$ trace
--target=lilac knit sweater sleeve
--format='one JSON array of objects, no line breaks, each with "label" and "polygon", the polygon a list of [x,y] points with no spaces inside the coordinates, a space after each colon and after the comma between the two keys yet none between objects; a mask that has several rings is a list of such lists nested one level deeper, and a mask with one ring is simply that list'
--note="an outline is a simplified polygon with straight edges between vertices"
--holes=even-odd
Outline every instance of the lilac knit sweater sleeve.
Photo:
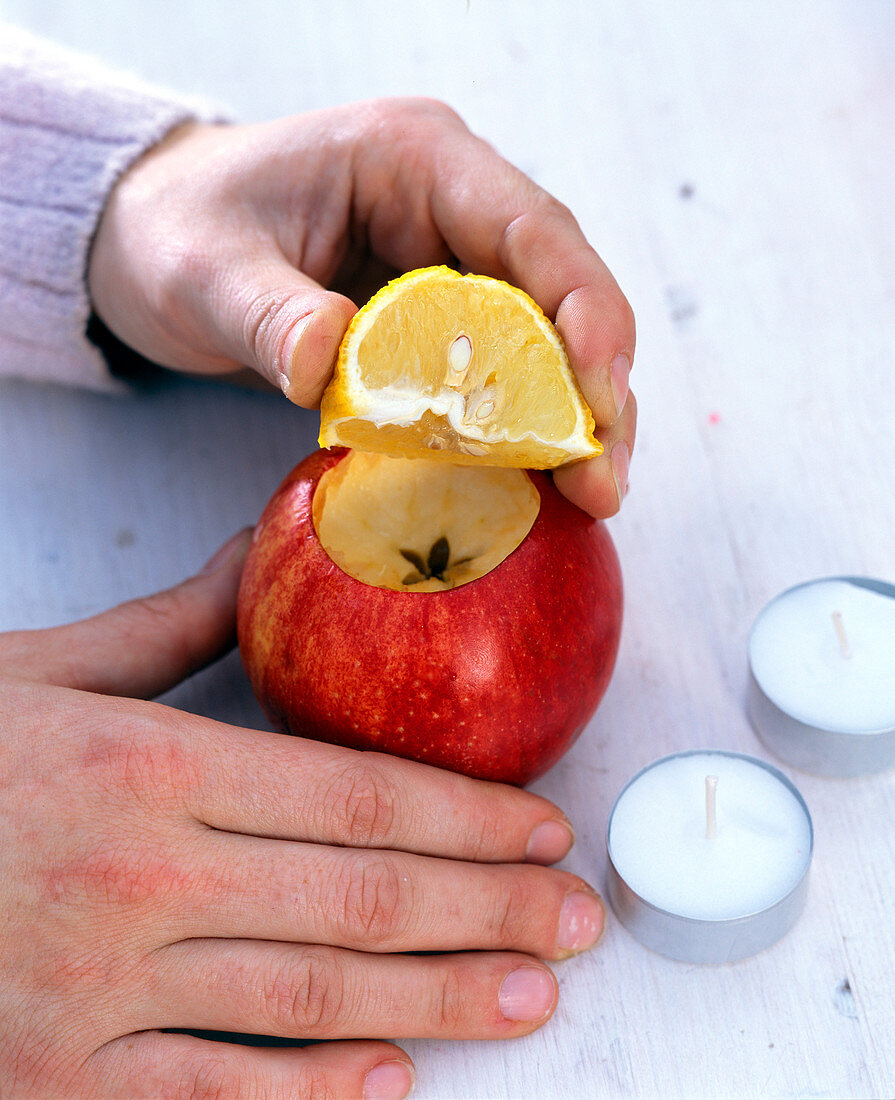
[{"label": "lilac knit sweater sleeve", "polygon": [[112,71],[96,61],[65,51],[17,29],[0,25],[0,375],[55,381],[109,391],[119,388],[98,349],[85,336],[90,311],[85,272],[90,244],[107,196],[122,172],[173,127],[194,118],[220,119],[220,112],[207,105],[178,99],[127,74]]}]

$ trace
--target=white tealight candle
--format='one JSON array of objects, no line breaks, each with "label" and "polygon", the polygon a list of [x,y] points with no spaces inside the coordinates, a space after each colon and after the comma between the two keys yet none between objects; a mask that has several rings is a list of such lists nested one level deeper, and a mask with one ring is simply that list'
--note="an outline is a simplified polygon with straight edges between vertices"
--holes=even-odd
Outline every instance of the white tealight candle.
[{"label": "white tealight candle", "polygon": [[758,952],[780,938],[793,924],[803,905],[814,834],[807,807],[795,787],[778,771],[758,759],[720,751],[695,751],[675,754],[655,762],[632,779],[615,802],[607,831],[610,873],[608,896],[620,920],[646,945],[669,956],[695,962],[727,962]]},{"label": "white tealight candle", "polygon": [[793,765],[822,775],[850,776],[879,771],[895,763],[895,586],[869,579],[842,577],[812,581],[787,590],[765,607],[756,620],[749,641],[750,681],[749,713],[758,734],[773,751]]}]

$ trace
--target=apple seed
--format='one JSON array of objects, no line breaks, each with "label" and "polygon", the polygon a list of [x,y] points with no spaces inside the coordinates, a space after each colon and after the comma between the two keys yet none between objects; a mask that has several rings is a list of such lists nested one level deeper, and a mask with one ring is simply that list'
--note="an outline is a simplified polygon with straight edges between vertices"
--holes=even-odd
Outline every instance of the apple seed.
[{"label": "apple seed", "polygon": [[420,573],[423,578],[428,577],[427,567],[421,556],[412,550],[400,549],[400,554]]},{"label": "apple seed", "polygon": [[430,550],[427,563],[430,576],[434,576],[443,579],[443,574],[448,565],[450,557],[450,548],[449,543],[446,537],[442,536],[434,542]]},{"label": "apple seed", "polygon": [[[399,553],[414,567],[415,572],[407,574],[401,582],[405,585],[412,585],[428,579],[436,579],[440,581],[445,581],[445,574],[450,565],[450,545],[448,539],[444,536],[440,536],[432,545],[425,561],[416,551],[408,549],[400,549]],[[468,557],[453,563],[454,567],[470,561]]]}]

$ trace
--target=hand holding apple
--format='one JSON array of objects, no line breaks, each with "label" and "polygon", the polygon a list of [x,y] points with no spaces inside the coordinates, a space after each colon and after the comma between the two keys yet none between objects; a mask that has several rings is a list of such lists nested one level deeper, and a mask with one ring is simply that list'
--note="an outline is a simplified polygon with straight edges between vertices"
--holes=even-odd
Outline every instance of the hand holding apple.
[{"label": "hand holding apple", "polygon": [[[169,590],[58,629],[0,634],[0,697],[4,714],[0,839],[0,1095],[31,1100],[179,1096],[346,1096],[403,1094],[412,1084],[412,1065],[394,1037],[487,1038],[525,1035],[550,1018],[558,987],[541,958],[560,958],[592,946],[603,927],[600,901],[579,877],[540,865],[563,858],[573,838],[558,808],[531,793],[480,782],[412,762],[224,724],[145,700],[219,656],[231,643],[245,535],[228,544],[200,574]],[[338,1041],[275,1050],[216,1042],[172,1027]]]}]

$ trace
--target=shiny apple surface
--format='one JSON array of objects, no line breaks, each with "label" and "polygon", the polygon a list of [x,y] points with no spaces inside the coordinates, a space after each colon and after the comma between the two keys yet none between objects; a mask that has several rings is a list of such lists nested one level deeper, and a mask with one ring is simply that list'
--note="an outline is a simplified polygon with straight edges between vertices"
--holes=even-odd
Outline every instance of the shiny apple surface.
[{"label": "shiny apple surface", "polygon": [[622,614],[622,581],[617,555],[605,526],[576,508],[556,490],[549,473],[527,473],[541,500],[537,515],[524,540],[499,564],[477,580],[439,591],[395,591],[358,581],[338,566],[322,546],[313,522],[314,494],[321,477],[350,452],[315,451],[288,475],[269,503],[258,524],[240,589],[238,625],[242,659],[259,701],[277,730],[353,747],[383,751],[473,775],[523,785],[544,772],[574,743],[595,710],[610,680],[618,648]]}]

